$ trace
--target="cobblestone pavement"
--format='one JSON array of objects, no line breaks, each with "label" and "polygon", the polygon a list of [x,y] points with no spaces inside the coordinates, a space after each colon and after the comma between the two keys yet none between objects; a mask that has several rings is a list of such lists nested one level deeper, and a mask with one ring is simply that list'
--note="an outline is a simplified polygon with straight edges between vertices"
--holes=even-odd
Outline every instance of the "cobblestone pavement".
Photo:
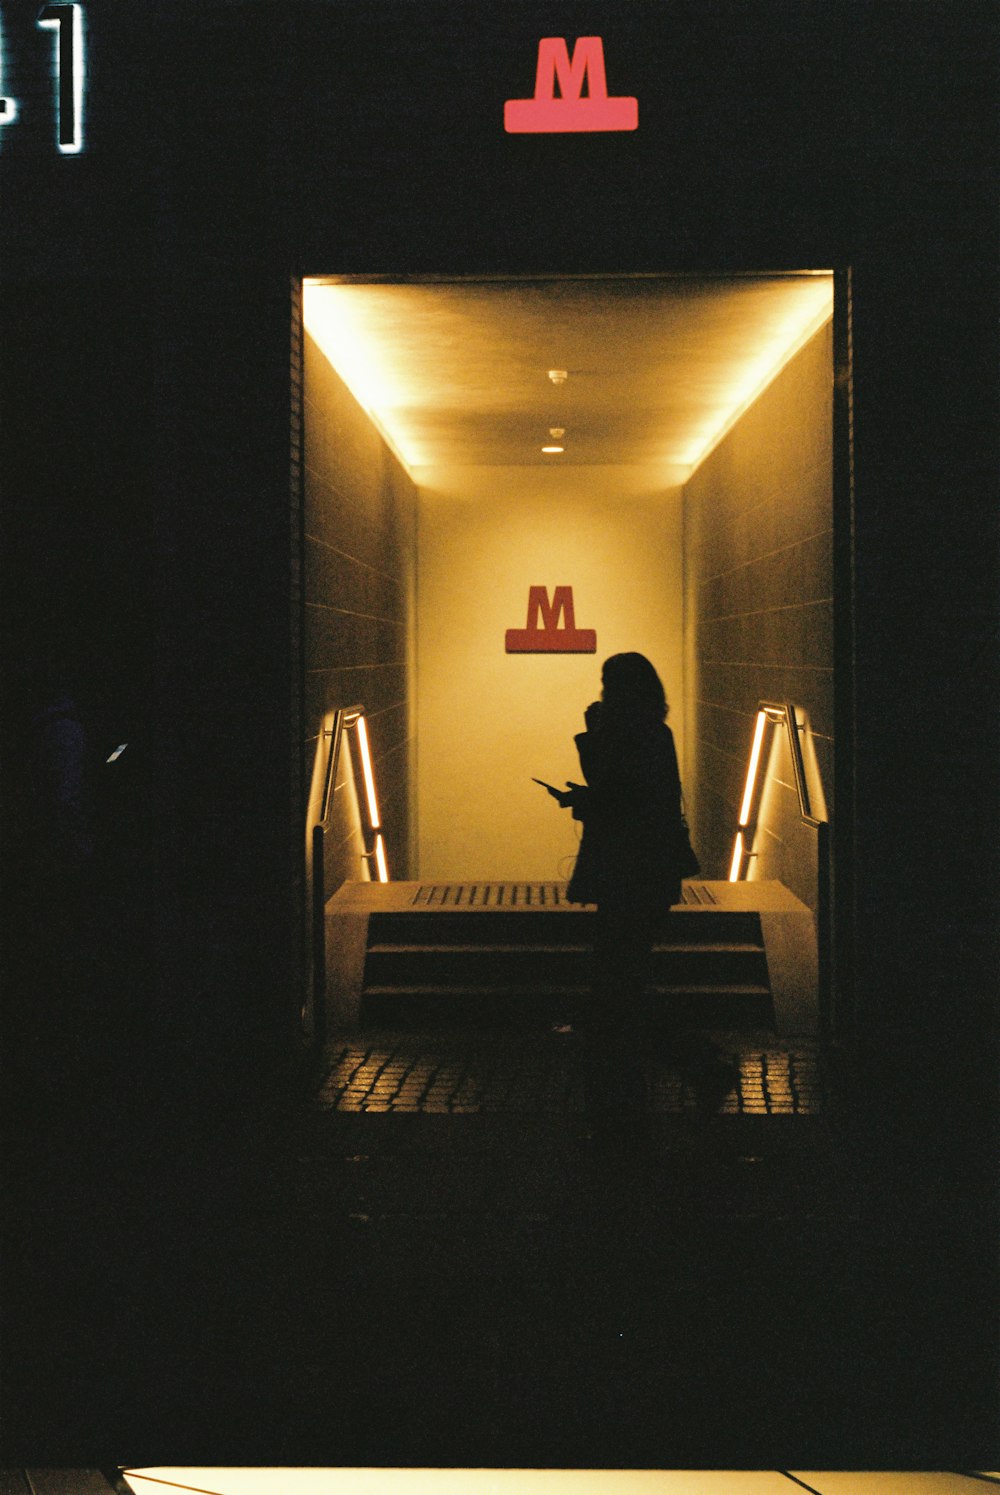
[{"label": "cobblestone pavement", "polygon": [[[345,1113],[458,1114],[510,1112],[579,1113],[582,1107],[577,1034],[569,1027],[556,1027],[546,1034],[381,1033],[340,1035],[329,1046],[326,1075],[315,1103],[322,1109]],[[781,1042],[772,1034],[756,1040],[745,1035],[717,1035],[718,1051],[739,1070],[739,1086],[718,1109],[722,1116],[817,1116],[824,1111],[826,1077],[818,1043],[808,1038]],[[649,1060],[645,1066],[650,1110],[657,1115],[691,1115],[697,1107],[692,1087],[668,1061]]]},{"label": "cobblestone pavement", "polygon": [[[341,1032],[330,1041],[322,1085],[267,1138],[252,1192],[225,1230],[223,1255],[236,1282],[255,1275],[254,1323],[268,1354],[242,1342],[227,1361],[228,1384],[245,1404],[264,1380],[296,1445],[318,1461],[334,1435],[358,1461],[569,1463],[608,1457],[620,1464],[696,1459],[705,1442],[746,1454],[795,1417],[811,1417],[837,1437],[858,1409],[836,1403],[835,1369],[862,1353],[856,1316],[858,1211],[851,1160],[840,1145],[826,1061],[817,1042],[764,1034],[712,1035],[721,1053],[739,1066],[740,1087],[709,1123],[699,1122],[693,1094],[666,1058],[648,1057],[650,1134],[642,1148],[604,1158],[583,1147],[579,1039],[571,1029],[534,1031]],[[746,1410],[720,1441],[715,1427],[718,1404],[734,1400]],[[802,1374],[806,1344],[832,1345],[830,1359]]]},{"label": "cobblestone pavement", "polygon": [[[102,1208],[66,1161],[57,1217],[30,1219],[19,1300],[31,1353],[6,1391],[6,1412],[51,1403],[64,1463],[101,1428],[104,1461],[227,1463],[559,1467],[772,1467],[809,1452],[807,1468],[936,1457],[951,1437],[955,1406],[972,1406],[977,1390],[957,1340],[951,1358],[938,1280],[920,1274],[929,1223],[905,1232],[865,1115],[844,1093],[832,1055],[814,1040],[747,1033],[712,1036],[739,1069],[740,1086],[711,1121],[698,1118],[690,1090],[664,1055],[647,1054],[651,1123],[644,1147],[608,1158],[583,1147],[578,1035],[555,1031],[337,1032],[328,1047],[321,1085],[294,1104],[266,1105],[185,1137],[141,1134],[104,1188]],[[949,1374],[927,1375],[928,1345]],[[38,1176],[49,1178],[58,1158],[37,1157]]]}]

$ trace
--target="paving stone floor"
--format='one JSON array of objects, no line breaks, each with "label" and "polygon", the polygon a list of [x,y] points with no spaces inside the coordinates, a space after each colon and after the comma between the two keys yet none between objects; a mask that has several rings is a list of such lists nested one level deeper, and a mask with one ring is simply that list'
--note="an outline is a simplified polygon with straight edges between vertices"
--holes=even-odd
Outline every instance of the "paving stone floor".
[{"label": "paving stone floor", "polygon": [[606,1158],[580,1147],[579,1053],[572,1031],[511,1032],[334,1033],[319,1086],[294,1104],[264,1105],[196,1124],[110,1130],[87,1144],[88,1174],[70,1149],[29,1155],[30,1170],[49,1190],[18,1223],[24,1240],[14,1330],[31,1348],[3,1389],[8,1429],[47,1411],[49,1462],[574,1467],[840,1467],[930,1467],[984,1421],[982,1380],[942,1299],[943,1213],[925,1202],[917,1170],[901,1216],[898,1182],[887,1192],[879,1137],[822,1045],[768,1034],[713,1035],[741,1070],[738,1092],[706,1123],[670,1062],[649,1055],[650,1136],[644,1149]]},{"label": "paving stone floor", "polygon": [[[406,1033],[344,1034],[329,1045],[325,1077],[318,1096],[318,1105],[344,1113],[453,1114],[507,1111],[553,1113],[582,1111],[577,1035],[565,1025],[543,1034]],[[739,1087],[718,1108],[723,1115],[818,1115],[823,1109],[825,1081],[818,1042],[808,1038],[780,1041],[773,1035],[720,1034],[716,1043],[721,1055],[739,1069]],[[651,1060],[645,1065],[650,1109],[657,1114],[693,1114],[696,1102],[692,1087],[671,1063]]]}]

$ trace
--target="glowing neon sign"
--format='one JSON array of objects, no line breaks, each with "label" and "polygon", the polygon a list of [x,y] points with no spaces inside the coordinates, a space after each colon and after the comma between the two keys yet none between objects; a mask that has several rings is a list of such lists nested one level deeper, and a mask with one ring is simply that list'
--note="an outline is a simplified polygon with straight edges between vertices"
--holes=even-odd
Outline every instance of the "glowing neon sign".
[{"label": "glowing neon sign", "polygon": [[[545,586],[530,586],[529,591],[527,620],[525,629],[507,629],[505,637],[506,653],[596,653],[596,630],[576,628],[572,586],[558,586],[554,588],[551,602]],[[564,620],[560,627],[560,617]]]},{"label": "glowing neon sign", "polygon": [[369,837],[374,837],[373,851],[361,853],[362,860],[370,865],[374,861],[378,880],[385,883],[390,880],[384,835],[377,800],[372,758],[364,710],[363,706],[357,705],[347,708],[339,708],[332,712],[332,725],[324,730],[323,735],[330,739],[330,749],[325,770],[320,808],[313,832],[322,836],[328,817],[335,786],[343,734],[351,727],[355,728],[360,757],[368,812],[367,817]]},{"label": "glowing neon sign", "polygon": [[[0,92],[0,127],[11,123],[17,118],[17,103],[12,99],[5,97]],[[3,43],[2,32],[0,32],[0,69],[2,69],[3,53]],[[0,90],[2,90],[2,70],[0,70]]]},{"label": "glowing neon sign", "polygon": [[[83,148],[83,122],[85,65],[83,7],[79,4],[60,3],[43,5],[37,16],[37,27],[55,32],[53,77],[55,88],[56,145],[61,154],[79,154]],[[17,100],[0,96],[0,127],[13,123],[19,116]],[[2,34],[0,36],[0,71],[3,63]]]},{"label": "glowing neon sign", "polygon": [[76,154],[82,150],[82,120],[84,68],[82,7],[77,4],[51,4],[43,6],[38,18],[37,26],[56,31],[55,70],[57,94],[57,148],[64,154]]},{"label": "glowing neon sign", "polygon": [[[544,38],[539,41],[534,98],[506,100],[504,108],[505,130],[510,133],[538,133],[634,131],[638,124],[638,100],[633,96],[608,96],[602,37],[578,37],[571,58],[565,38]],[[555,97],[557,83],[561,97]]]}]

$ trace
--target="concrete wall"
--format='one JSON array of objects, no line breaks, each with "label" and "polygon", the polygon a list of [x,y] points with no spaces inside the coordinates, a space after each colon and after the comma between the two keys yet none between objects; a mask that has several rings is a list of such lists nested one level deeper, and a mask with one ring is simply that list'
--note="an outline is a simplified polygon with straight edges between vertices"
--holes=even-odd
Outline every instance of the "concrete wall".
[{"label": "concrete wall", "polygon": [[[404,878],[410,873],[413,636],[416,490],[403,467],[307,334],[304,358],[304,595],[305,767],[313,813],[326,747],[321,735],[335,708],[361,704],[365,707],[391,876]],[[346,879],[364,877],[350,746],[342,754],[326,842],[324,880],[327,897]]]},{"label": "concrete wall", "polygon": [[[620,469],[576,468],[570,488],[559,475],[528,468],[474,470],[461,490],[429,486],[420,490],[418,673],[420,877],[429,878],[508,878],[550,880],[569,876],[579,828],[530,778],[537,776],[559,785],[580,773],[572,736],[583,728],[582,711],[600,692],[600,663],[611,653],[633,649],[647,653],[661,673],[672,707],[669,721],[683,748],[681,608],[681,504],[679,490],[655,494],[627,493],[628,474]],[[525,627],[529,586],[572,586],[577,626],[597,630],[597,653],[592,655],[505,653],[505,631]]]},{"label": "concrete wall", "polygon": [[[832,327],[829,323],[792,359],[684,486],[686,619],[685,656],[690,735],[687,791],[694,838],[707,877],[727,876],[758,701],[791,701],[808,712],[812,733],[807,749],[821,780],[828,809],[833,810]],[[788,751],[780,741],[766,761],[768,780],[756,841],[752,876],[778,878],[815,910],[817,874],[815,833],[800,823]]]}]

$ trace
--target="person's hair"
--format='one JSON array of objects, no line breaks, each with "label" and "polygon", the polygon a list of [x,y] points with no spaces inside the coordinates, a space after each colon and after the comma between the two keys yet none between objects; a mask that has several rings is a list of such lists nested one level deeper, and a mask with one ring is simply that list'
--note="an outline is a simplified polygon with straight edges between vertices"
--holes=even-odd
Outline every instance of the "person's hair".
[{"label": "person's hair", "polygon": [[636,724],[655,724],[664,722],[669,710],[663,685],[654,667],[644,655],[636,652],[615,654],[607,659],[602,667],[603,699],[608,709]]}]

